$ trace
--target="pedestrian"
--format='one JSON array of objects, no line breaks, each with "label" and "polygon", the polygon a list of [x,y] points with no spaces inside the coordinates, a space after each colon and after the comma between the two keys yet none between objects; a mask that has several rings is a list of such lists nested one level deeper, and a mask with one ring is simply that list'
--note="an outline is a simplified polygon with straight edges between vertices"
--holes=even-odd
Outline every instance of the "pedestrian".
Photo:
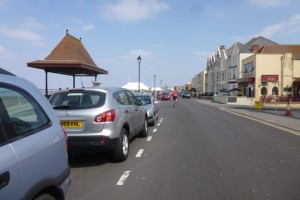
[{"label": "pedestrian", "polygon": [[178,94],[176,90],[175,90],[172,95],[173,96],[173,100],[174,104],[173,102],[173,107],[175,107],[177,103],[178,99]]}]

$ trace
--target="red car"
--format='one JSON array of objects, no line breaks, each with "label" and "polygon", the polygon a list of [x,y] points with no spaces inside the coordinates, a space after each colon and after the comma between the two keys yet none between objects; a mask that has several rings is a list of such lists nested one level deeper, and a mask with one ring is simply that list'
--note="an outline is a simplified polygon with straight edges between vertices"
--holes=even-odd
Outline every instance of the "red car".
[{"label": "red car", "polygon": [[168,93],[162,93],[160,97],[160,100],[171,100],[171,95]]}]

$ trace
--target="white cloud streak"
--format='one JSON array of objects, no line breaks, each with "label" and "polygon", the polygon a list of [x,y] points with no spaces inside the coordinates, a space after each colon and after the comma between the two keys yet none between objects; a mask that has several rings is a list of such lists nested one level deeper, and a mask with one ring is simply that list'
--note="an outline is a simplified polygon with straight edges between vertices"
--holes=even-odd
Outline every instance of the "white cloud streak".
[{"label": "white cloud streak", "polygon": [[277,35],[283,34],[286,35],[293,33],[300,33],[300,13],[299,13],[292,16],[287,20],[283,22],[279,22],[279,23],[268,26],[264,28],[259,32],[255,34],[244,36],[235,36],[234,39],[240,42],[247,42],[245,41],[250,39],[249,38],[260,36],[266,37],[267,38],[271,38]]},{"label": "white cloud streak", "polygon": [[295,15],[294,15],[287,20],[287,21],[276,24],[271,25],[266,27],[259,33],[256,35],[261,35],[265,37],[271,37],[274,35],[282,33],[295,33],[300,32],[300,13]]},{"label": "white cloud streak", "polygon": [[110,3],[105,5],[101,7],[103,17],[109,19],[124,22],[135,22],[153,16],[153,14],[158,13],[169,8],[169,5],[166,4],[162,2],[159,2],[159,0],[119,0],[115,3]]},{"label": "white cloud streak", "polygon": [[0,34],[8,38],[26,41],[31,42],[35,45],[39,45],[42,43],[42,39],[43,39],[41,35],[37,33],[37,30],[41,30],[43,29],[43,25],[36,20],[35,18],[27,17],[20,23],[14,26],[12,25],[8,25],[4,23],[0,24]]},{"label": "white cloud streak", "polygon": [[281,6],[287,3],[288,3],[289,0],[249,0],[250,5],[251,4],[253,4],[263,7],[276,7]]}]

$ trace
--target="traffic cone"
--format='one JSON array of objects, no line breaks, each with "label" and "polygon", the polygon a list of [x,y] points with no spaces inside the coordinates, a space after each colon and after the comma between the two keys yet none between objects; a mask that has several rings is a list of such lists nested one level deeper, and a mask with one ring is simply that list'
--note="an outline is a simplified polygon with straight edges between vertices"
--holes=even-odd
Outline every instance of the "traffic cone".
[{"label": "traffic cone", "polygon": [[287,116],[291,116],[292,114],[290,107],[290,99],[288,99],[287,107],[285,115]]}]

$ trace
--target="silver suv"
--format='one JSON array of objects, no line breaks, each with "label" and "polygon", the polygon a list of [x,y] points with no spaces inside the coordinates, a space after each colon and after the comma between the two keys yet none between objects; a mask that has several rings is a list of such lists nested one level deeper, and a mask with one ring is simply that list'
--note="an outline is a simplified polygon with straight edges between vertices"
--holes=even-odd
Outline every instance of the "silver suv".
[{"label": "silver suv", "polygon": [[121,88],[109,88],[105,89],[95,88],[81,88],[79,89],[74,89],[59,91],[51,96],[49,100],[67,132],[70,148],[70,152],[76,152],[81,151],[90,152],[92,151],[97,152],[110,151],[115,161],[120,162],[124,161],[127,159],[129,152],[129,140],[138,134],[143,137],[146,137],[148,133],[147,112],[146,110],[139,100],[129,90]]},{"label": "silver suv", "polygon": [[69,175],[70,169],[68,164],[67,143],[67,136],[62,127],[55,113],[45,97],[40,92],[37,88],[27,81],[12,74],[0,68],[0,200],[15,200],[19,199],[30,200],[38,200],[42,199],[55,200],[62,200],[65,198],[70,181]]}]

